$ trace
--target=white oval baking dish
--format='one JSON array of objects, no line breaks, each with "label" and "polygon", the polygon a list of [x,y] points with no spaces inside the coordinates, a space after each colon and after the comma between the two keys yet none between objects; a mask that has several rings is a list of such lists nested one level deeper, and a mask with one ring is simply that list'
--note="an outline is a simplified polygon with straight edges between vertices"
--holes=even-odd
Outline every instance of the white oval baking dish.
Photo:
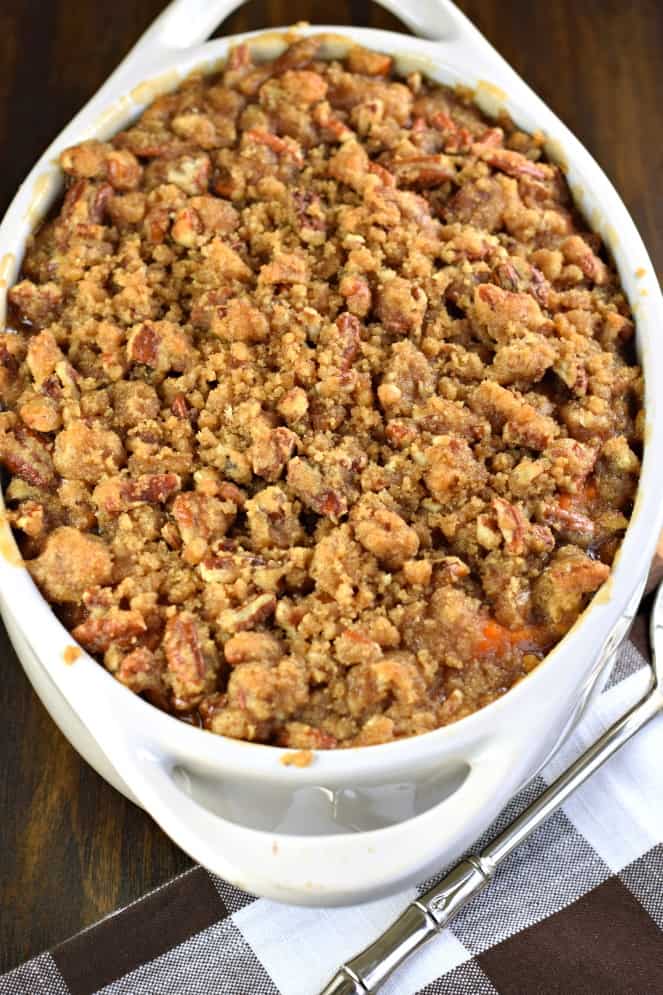
[{"label": "white oval baking dish", "polygon": [[[540,768],[575,722],[629,626],[663,520],[663,460],[656,457],[663,447],[663,353],[659,339],[663,322],[663,300],[646,249],[618,194],[590,155],[449,0],[381,0],[422,38],[360,28],[302,28],[300,34],[326,34],[325,53],[338,55],[350,41],[393,54],[402,68],[418,68],[441,83],[474,87],[479,104],[490,113],[503,106],[524,129],[546,132],[550,157],[564,165],[579,206],[610,247],[636,316],[638,353],[646,374],[647,437],[637,506],[611,577],[570,633],[528,678],[492,705],[458,723],[418,737],[386,745],[317,753],[309,768],[282,765],[283,750],[217,737],[175,720],[131,694],[85,653],[71,666],[64,662],[64,650],[73,643],[21,564],[9,526],[0,524],[0,593],[2,616],[28,676],[63,733],[104,777],[147,810],[172,839],[203,865],[245,890],[286,902],[314,905],[344,904],[377,897],[420,879],[453,858],[479,835],[512,795]],[[284,32],[236,36],[201,44],[239,0],[174,0],[98,93],[53,143],[23,183],[0,226],[0,318],[4,315],[6,289],[16,278],[28,234],[62,189],[57,157],[63,148],[89,137],[107,138],[126,124],[148,103],[195,69],[214,67],[239,40],[248,40],[255,52],[271,58],[286,45]]]}]

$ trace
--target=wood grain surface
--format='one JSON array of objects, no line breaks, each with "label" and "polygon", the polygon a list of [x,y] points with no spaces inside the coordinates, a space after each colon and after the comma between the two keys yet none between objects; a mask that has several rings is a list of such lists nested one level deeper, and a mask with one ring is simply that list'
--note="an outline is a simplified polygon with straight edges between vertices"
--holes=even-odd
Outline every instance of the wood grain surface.
[{"label": "wood grain surface", "polygon": [[[59,732],[31,690],[3,631],[0,643],[0,973],[150,890],[191,864],[146,815],[117,794],[83,762]],[[663,267],[663,144],[659,138],[663,84],[663,5],[657,0],[594,0],[535,3],[530,0],[460,0],[460,5],[481,30],[588,147],[614,181],[639,226],[660,274]],[[97,88],[163,6],[161,0],[2,0],[0,7],[0,214],[39,153]],[[220,26],[218,35],[303,21],[401,29],[398,21],[368,0],[252,0]]]}]

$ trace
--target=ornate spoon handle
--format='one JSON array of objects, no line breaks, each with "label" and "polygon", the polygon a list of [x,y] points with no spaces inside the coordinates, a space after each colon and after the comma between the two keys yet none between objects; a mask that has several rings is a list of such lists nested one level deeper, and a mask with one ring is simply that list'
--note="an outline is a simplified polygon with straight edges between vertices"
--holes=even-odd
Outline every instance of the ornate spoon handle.
[{"label": "ornate spoon handle", "polygon": [[611,727],[563,773],[514,821],[476,856],[472,856],[458,864],[445,878],[408,906],[400,917],[366,949],[342,966],[320,995],[374,995],[396,969],[418,949],[441,931],[465,904],[488,885],[500,865],[513,850],[536,830],[565,800],[654,716],[663,710],[663,691],[653,683],[647,695]]}]

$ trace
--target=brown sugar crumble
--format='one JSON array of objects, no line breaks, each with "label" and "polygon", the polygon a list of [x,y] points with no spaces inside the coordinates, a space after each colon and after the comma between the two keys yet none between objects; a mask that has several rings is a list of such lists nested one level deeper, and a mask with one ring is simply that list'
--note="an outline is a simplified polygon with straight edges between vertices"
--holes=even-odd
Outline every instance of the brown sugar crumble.
[{"label": "brown sugar crumble", "polygon": [[342,62],[320,59],[319,38],[299,39],[274,61],[255,64],[246,44],[234,49],[218,75],[193,77],[152,103],[135,123],[108,142],[88,141],[61,154],[68,187],[59,210],[31,238],[0,342],[0,460],[6,469],[8,514],[32,576],[74,638],[122,683],[160,708],[218,734],[303,750],[375,744],[433,730],[488,704],[528,673],[562,637],[606,578],[631,513],[641,465],[643,377],[633,358],[634,323],[613,264],[575,209],[561,169],[545,160],[541,136],[526,135],[505,118],[489,122],[468,99],[415,73],[399,79],[389,56],[354,47]]},{"label": "brown sugar crumble", "polygon": [[82,655],[82,651],[79,646],[69,645],[65,647],[63,654],[63,659],[66,664],[70,665],[76,662]]},{"label": "brown sugar crumble", "polygon": [[281,756],[281,763],[285,766],[294,766],[302,768],[310,766],[314,758],[314,753],[309,749],[286,753]]}]

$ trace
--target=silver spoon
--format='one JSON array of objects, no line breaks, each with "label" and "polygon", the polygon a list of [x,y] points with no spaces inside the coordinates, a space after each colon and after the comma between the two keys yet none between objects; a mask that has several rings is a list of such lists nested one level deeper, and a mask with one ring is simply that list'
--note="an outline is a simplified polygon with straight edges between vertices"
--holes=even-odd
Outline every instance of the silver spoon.
[{"label": "silver spoon", "polygon": [[374,995],[398,967],[426,943],[441,932],[460,910],[489,884],[503,861],[553,813],[565,802],[568,797],[652,718],[663,711],[663,584],[660,585],[654,603],[650,626],[652,658],[652,678],[646,695],[607,731],[561,775],[514,821],[478,854],[463,860],[441,881],[409,905],[394,923],[367,948],[342,966],[320,995]]}]

